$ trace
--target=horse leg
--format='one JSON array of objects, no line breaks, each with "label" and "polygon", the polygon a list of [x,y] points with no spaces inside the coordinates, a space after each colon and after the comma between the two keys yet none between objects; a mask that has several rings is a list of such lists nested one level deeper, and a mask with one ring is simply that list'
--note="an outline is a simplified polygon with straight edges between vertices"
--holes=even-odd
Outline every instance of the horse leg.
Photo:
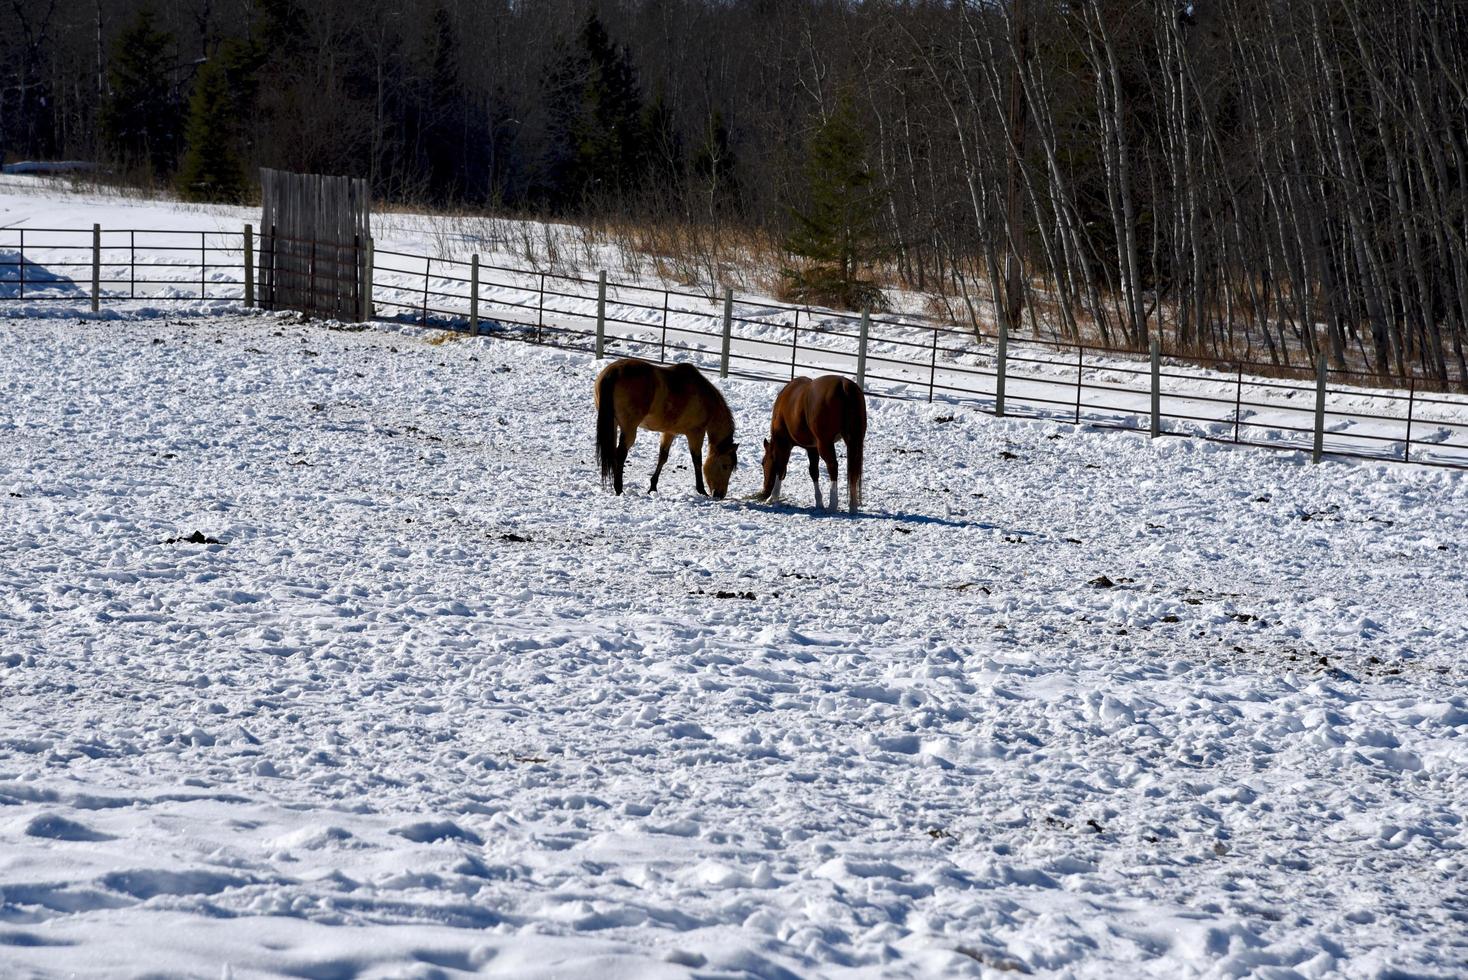
[{"label": "horse leg", "polygon": [[687,434],[687,440],[693,465],[696,490],[699,495],[707,496],[707,492],[704,484],[702,468],[702,452],[704,435],[702,431]]},{"label": "horse leg", "polygon": [[662,433],[657,463],[650,481],[649,492],[656,492],[660,474],[667,460],[671,446],[676,437],[676,433]]},{"label": "horse leg", "polygon": [[[826,464],[830,480],[828,509],[834,511],[837,507],[838,469],[838,462],[835,441],[818,445],[821,458]],[[817,487],[817,496],[819,499],[819,491]]]},{"label": "horse leg", "polygon": [[622,428],[616,452],[614,475],[614,490],[617,495],[621,495],[623,491],[625,461],[636,438],[637,429],[635,426],[631,428]]},{"label": "horse leg", "polygon": [[816,509],[821,509],[823,505],[819,485],[819,461],[817,453],[814,448],[807,449],[809,460],[809,472],[813,482],[815,503]]}]

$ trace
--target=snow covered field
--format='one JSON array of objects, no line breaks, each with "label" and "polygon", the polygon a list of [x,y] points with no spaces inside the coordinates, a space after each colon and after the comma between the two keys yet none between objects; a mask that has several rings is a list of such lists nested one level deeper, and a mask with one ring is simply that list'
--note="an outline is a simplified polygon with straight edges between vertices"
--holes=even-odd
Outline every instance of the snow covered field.
[{"label": "snow covered field", "polygon": [[[641,493],[657,444],[644,436],[628,465],[634,489],[619,499],[599,488],[592,459],[589,356],[387,327],[352,332],[257,315],[140,322],[0,318],[0,976],[864,976],[1453,977],[1468,973],[1468,701],[1461,684],[1468,629],[1468,479],[1456,472],[1373,464],[1304,465],[1303,456],[1118,434],[900,401],[872,402],[864,516],[696,498],[686,458],[675,452],[658,496]],[[744,446],[730,497],[757,490],[758,448],[774,386],[726,382]],[[811,499],[793,466],[789,498]]]}]

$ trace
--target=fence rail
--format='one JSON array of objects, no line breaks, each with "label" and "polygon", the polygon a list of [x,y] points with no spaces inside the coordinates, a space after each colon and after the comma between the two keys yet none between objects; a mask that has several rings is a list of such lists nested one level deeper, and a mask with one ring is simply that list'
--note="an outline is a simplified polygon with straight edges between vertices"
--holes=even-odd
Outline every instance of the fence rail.
[{"label": "fence rail", "polygon": [[[802,371],[853,375],[871,395],[966,404],[995,415],[1036,418],[1236,444],[1437,466],[1468,468],[1468,398],[1438,392],[1413,379],[1406,390],[1376,389],[1377,375],[1317,367],[1314,379],[1278,377],[1279,365],[1169,358],[1154,348],[1151,359],[1087,345],[982,337],[953,325],[889,316],[861,316],[733,297],[707,295],[486,263],[371,247],[368,310],[385,319],[601,353],[687,361],[725,376],[782,382]],[[256,305],[255,266],[263,261],[248,225],[241,232],[93,229],[0,228],[0,301],[102,305],[203,303],[225,309]],[[311,242],[277,237],[298,250]],[[319,274],[334,275],[328,261]]]}]

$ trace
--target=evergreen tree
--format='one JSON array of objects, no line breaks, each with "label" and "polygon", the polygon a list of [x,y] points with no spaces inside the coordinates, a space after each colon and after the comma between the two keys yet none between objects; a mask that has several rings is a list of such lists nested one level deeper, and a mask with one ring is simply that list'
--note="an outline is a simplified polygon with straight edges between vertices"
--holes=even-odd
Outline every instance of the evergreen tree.
[{"label": "evergreen tree", "polygon": [[683,141],[677,130],[673,112],[663,87],[659,86],[653,98],[642,113],[641,127],[642,131],[641,152],[646,179],[663,191],[671,191],[681,185],[686,167],[686,157]]},{"label": "evergreen tree", "polygon": [[707,214],[711,217],[737,204],[739,191],[736,173],[736,158],[731,145],[730,136],[722,114],[716,110],[709,118],[703,139],[692,159],[692,171],[702,182]]},{"label": "evergreen tree", "polygon": [[435,7],[429,23],[421,65],[421,81],[415,88],[411,124],[430,199],[436,202],[446,202],[461,196],[470,183],[471,161],[477,157],[486,137],[478,125],[470,122],[468,102],[460,71],[460,46],[457,28],[447,8],[440,2]]},{"label": "evergreen tree", "polygon": [[642,177],[644,159],[642,101],[635,70],[626,49],[614,44],[594,11],[579,34],[577,47],[563,56],[551,78],[552,150],[547,195],[562,206],[583,206],[594,200],[620,200]]},{"label": "evergreen tree", "polygon": [[169,67],[174,61],[175,37],[170,33],[157,29],[152,8],[145,6],[140,9],[130,25],[118,35],[113,47],[108,78],[108,91],[101,109],[100,126],[104,147],[114,160],[127,169],[147,167],[155,177],[172,172],[178,149],[179,114],[169,77]]},{"label": "evergreen tree", "polygon": [[787,250],[807,260],[803,268],[783,270],[791,296],[805,302],[830,303],[850,309],[885,307],[885,298],[877,284],[860,276],[862,269],[885,253],[880,243],[878,218],[883,201],[865,161],[866,141],[852,99],[845,96],[813,137],[804,169],[808,187],[807,208],[791,210],[796,225],[786,242]]},{"label": "evergreen tree", "polygon": [[203,66],[195,83],[186,131],[186,151],[177,179],[178,192],[185,200],[227,203],[240,203],[245,197],[250,186],[241,145],[239,121],[253,101],[255,74],[262,59],[256,48],[237,41],[224,43],[216,55]]}]

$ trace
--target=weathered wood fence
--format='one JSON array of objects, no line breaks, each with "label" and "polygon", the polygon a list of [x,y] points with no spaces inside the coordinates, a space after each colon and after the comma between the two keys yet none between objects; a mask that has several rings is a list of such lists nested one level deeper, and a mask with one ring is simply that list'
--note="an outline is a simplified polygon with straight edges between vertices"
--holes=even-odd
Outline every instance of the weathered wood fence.
[{"label": "weathered wood fence", "polygon": [[260,305],[266,309],[290,309],[325,318],[353,321],[367,320],[371,315],[371,253],[370,196],[365,179],[294,173],[261,168],[262,214],[260,233],[258,291]]}]

